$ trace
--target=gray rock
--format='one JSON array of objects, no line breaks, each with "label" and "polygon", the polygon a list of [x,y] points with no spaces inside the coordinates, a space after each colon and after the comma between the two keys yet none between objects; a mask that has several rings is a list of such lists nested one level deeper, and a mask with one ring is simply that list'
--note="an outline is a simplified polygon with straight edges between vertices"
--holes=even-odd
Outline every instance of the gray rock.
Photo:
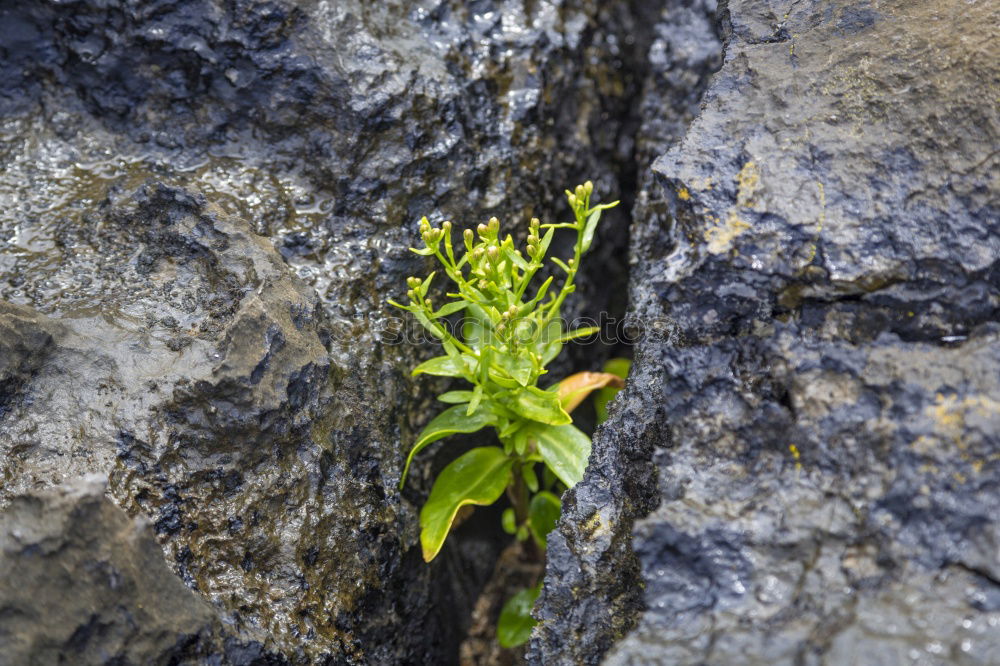
[{"label": "gray rock", "polygon": [[[636,217],[632,314],[645,330],[629,385],[596,442],[591,467],[563,515],[560,556],[550,560],[534,655],[540,663],[596,663],[627,621],[596,631],[612,602],[641,590],[644,605],[635,628],[607,654],[607,664],[756,664],[995,663],[1000,615],[998,516],[1000,509],[1000,390],[998,141],[1000,118],[989,94],[1000,76],[992,32],[1000,17],[995,7],[983,4],[733,1],[723,16],[727,37],[724,64],[705,95],[702,109],[682,140],[655,162],[656,185],[639,200],[665,200],[667,214]],[[575,594],[580,611],[561,618],[562,599]],[[658,484],[646,485],[650,449]]]},{"label": "gray rock", "polygon": [[132,520],[104,496],[105,483],[97,477],[74,481],[46,494],[18,495],[0,515],[0,614],[4,619],[0,626],[0,665],[65,664],[172,664],[183,658],[215,659],[216,663],[228,663],[219,635],[222,629],[213,609],[179,580],[167,567],[148,520]]}]

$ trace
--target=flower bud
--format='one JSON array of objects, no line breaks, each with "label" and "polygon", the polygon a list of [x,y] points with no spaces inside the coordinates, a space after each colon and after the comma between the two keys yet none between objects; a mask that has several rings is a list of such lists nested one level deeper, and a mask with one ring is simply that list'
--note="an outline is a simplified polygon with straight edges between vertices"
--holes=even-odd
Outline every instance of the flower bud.
[{"label": "flower bud", "polygon": [[485,238],[488,232],[488,227],[484,224],[480,223],[477,227],[477,231],[480,236]]},{"label": "flower bud", "polygon": [[492,264],[496,264],[499,260],[500,253],[498,246],[490,246],[487,250],[487,255],[489,260]]},{"label": "flower bud", "polygon": [[533,233],[537,233],[537,229],[538,229],[540,225],[540,221],[537,217],[531,219],[529,226]]},{"label": "flower bud", "polygon": [[583,199],[586,195],[585,189],[583,185],[578,185],[575,189],[575,194],[578,199]]},{"label": "flower bud", "polygon": [[463,237],[467,248],[471,249],[471,247],[474,241],[474,232],[470,229],[465,229],[463,233]]},{"label": "flower bud", "polygon": [[499,231],[499,220],[495,217],[491,217],[489,221],[488,227],[491,233],[495,233]]},{"label": "flower bud", "polygon": [[569,258],[566,263],[567,263],[568,266],[572,268],[575,264],[575,259],[573,258]]},{"label": "flower bud", "polygon": [[593,190],[593,185],[592,181],[588,180],[584,184],[585,191],[588,196],[592,194]]},{"label": "flower bud", "polygon": [[452,223],[449,221],[445,221],[442,225],[442,230],[443,230],[445,234],[450,234],[450,233],[452,229]]},{"label": "flower bud", "polygon": [[575,194],[570,193],[567,197],[568,201],[571,206],[571,207],[576,208],[577,206],[577,198]]},{"label": "flower bud", "polygon": [[416,296],[415,290],[411,289],[407,291],[407,295],[408,297],[411,301],[415,300]]}]

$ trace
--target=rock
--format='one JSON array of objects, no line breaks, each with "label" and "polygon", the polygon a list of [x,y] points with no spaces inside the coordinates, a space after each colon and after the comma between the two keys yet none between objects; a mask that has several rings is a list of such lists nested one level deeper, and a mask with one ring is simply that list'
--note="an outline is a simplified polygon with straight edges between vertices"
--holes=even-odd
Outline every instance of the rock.
[{"label": "rock", "polygon": [[[614,417],[594,434],[593,450],[584,481],[564,496],[561,529],[549,535],[545,586],[534,614],[542,621],[533,636],[528,655],[529,663],[597,663],[614,642],[633,628],[644,605],[639,562],[633,551],[631,530],[635,517],[648,514],[657,504],[655,474],[650,462],[654,444],[662,441],[665,412],[661,410],[659,358],[646,359],[647,350],[656,351],[656,344],[639,343],[627,387],[617,398]],[[648,50],[649,66],[642,96],[643,123],[637,133],[637,157],[640,165],[639,182],[642,187],[635,203],[632,243],[636,247],[656,249],[666,242],[658,224],[669,219],[664,198],[654,186],[649,166],[653,158],[679,139],[695,114],[710,76],[720,65],[722,45],[718,34],[715,2],[668,2],[666,7],[646,19],[654,34]],[[658,321],[635,315],[656,295],[645,286],[658,273],[654,262],[631,258],[630,313],[623,332],[634,339],[649,335],[659,340]]]},{"label": "rock", "polygon": [[[595,632],[593,615],[558,616],[570,594],[581,608],[629,610],[628,591],[643,590],[637,626],[606,655],[608,664],[991,663],[997,654],[1000,481],[1000,299],[997,143],[1000,119],[989,95],[1000,75],[990,33],[1000,16],[995,6],[933,3],[777,2],[733,0],[723,18],[727,36],[724,65],[706,92],[702,110],[682,139],[653,164],[657,184],[639,200],[665,200],[668,215],[636,218],[631,304],[645,332],[628,386],[596,442],[588,477],[573,491],[561,527],[560,558],[551,558],[533,653],[538,663],[596,663],[629,622]],[[649,448],[658,480],[650,497],[642,480],[649,471]]]},{"label": "rock", "polygon": [[167,567],[148,520],[132,520],[104,496],[104,482],[94,478],[74,481],[46,494],[17,495],[0,515],[0,614],[0,642],[4,647],[0,664],[72,663],[77,664],[171,664],[183,658],[215,659],[217,663],[229,663],[219,636],[222,628],[212,608],[178,579]]},{"label": "rock", "polygon": [[[632,162],[631,106],[642,77],[630,64],[646,47],[630,6],[579,0],[403,3],[182,0],[112,3],[76,0],[66,3],[9,3],[0,7],[0,137],[0,198],[9,214],[0,217],[0,311],[0,504],[94,471],[109,476],[109,497],[130,514],[148,516],[173,570],[223,617],[228,637],[299,663],[439,663],[452,659],[500,546],[469,525],[433,568],[419,560],[416,511],[429,489],[431,464],[422,462],[403,496],[396,488],[407,443],[429,417],[430,386],[407,373],[425,349],[390,341],[401,320],[384,302],[404,291],[405,277],[428,267],[410,252],[421,214],[469,225],[495,213],[522,226],[534,213],[550,220],[566,213],[559,200],[563,187],[590,177],[608,200],[619,195],[618,166]],[[582,278],[569,313],[622,307],[627,214],[624,206],[604,222],[592,273]],[[594,365],[605,352],[586,352]]]}]

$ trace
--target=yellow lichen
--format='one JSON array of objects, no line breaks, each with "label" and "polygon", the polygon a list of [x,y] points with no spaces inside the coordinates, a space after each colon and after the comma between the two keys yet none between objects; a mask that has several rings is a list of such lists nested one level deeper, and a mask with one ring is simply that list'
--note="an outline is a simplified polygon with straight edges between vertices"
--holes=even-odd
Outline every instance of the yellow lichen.
[{"label": "yellow lichen", "polygon": [[709,252],[713,254],[721,254],[731,249],[735,238],[749,228],[749,224],[741,219],[733,209],[724,223],[716,223],[704,231],[704,239],[708,245]]},{"label": "yellow lichen", "polygon": [[738,186],[737,199],[737,205],[746,208],[751,207],[754,203],[753,198],[760,186],[760,170],[754,161],[748,161],[742,168],[737,177]]}]

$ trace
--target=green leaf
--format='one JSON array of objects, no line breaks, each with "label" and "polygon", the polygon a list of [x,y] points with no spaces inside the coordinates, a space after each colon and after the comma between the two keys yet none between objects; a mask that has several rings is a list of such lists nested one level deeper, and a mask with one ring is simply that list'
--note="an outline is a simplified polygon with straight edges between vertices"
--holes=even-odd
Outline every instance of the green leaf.
[{"label": "green leaf", "polygon": [[466,415],[467,407],[463,404],[459,404],[445,410],[432,419],[421,432],[407,457],[399,486],[402,490],[412,460],[417,453],[430,444],[447,436],[458,433],[472,433],[494,423],[496,418],[490,410],[480,410],[471,415]]},{"label": "green leaf", "polygon": [[422,281],[420,285],[416,290],[418,292],[422,299],[426,297],[429,290],[432,282],[436,274],[436,271],[432,271],[427,277],[427,278]]},{"label": "green leaf", "polygon": [[551,257],[551,261],[557,265],[563,270],[567,273],[570,273],[571,271],[570,267],[566,263],[560,259],[556,257]]},{"label": "green leaf", "polygon": [[501,524],[504,531],[509,534],[514,535],[517,529],[515,512],[513,508],[508,507],[502,514]]},{"label": "green leaf", "polygon": [[485,346],[493,343],[492,326],[487,316],[480,306],[471,303],[467,310],[463,325],[463,338],[465,343],[477,351],[483,349]]},{"label": "green leaf", "polygon": [[591,452],[591,440],[587,435],[572,425],[554,425],[531,424],[528,435],[536,444],[537,450],[549,468],[569,489],[582,479]]},{"label": "green leaf", "polygon": [[441,394],[437,399],[442,402],[449,404],[462,404],[467,403],[472,399],[473,395],[472,391],[462,390],[455,391],[451,391]]},{"label": "green leaf", "polygon": [[504,247],[504,254],[509,261],[510,261],[521,270],[524,271],[528,269],[528,264],[522,257],[518,256],[515,250],[511,247]]},{"label": "green leaf", "polygon": [[529,519],[532,531],[540,548],[545,548],[547,535],[553,530],[561,514],[561,501],[556,495],[547,491],[541,491],[533,496],[529,505]]},{"label": "green leaf", "polygon": [[527,463],[521,466],[521,473],[526,485],[532,493],[538,492],[539,488],[539,483],[537,475],[535,472],[533,463]]},{"label": "green leaf", "polygon": [[511,480],[511,470],[514,460],[510,458],[499,447],[480,447],[472,449],[445,467],[438,476],[427,501],[420,512],[421,542],[424,560],[429,562],[437,555],[443,544],[458,510],[465,505],[490,505],[500,497]]},{"label": "green leaf", "polygon": [[434,313],[434,317],[438,318],[447,316],[463,310],[469,306],[469,302],[465,301],[454,301],[443,306]]},{"label": "green leaf", "polygon": [[586,253],[589,249],[592,243],[595,233],[597,225],[601,216],[602,208],[598,208],[592,212],[588,218],[584,229],[581,246],[583,253]]},{"label": "green leaf", "polygon": [[512,648],[523,644],[529,640],[532,630],[537,623],[531,616],[531,612],[541,592],[541,582],[538,585],[522,590],[509,599],[502,608],[497,628],[497,636],[499,644],[505,648]]},{"label": "green leaf", "polygon": [[476,385],[473,392],[472,398],[467,409],[467,415],[471,415],[478,409],[483,397],[483,387],[480,385]]},{"label": "green leaf", "polygon": [[516,389],[500,395],[498,399],[501,404],[517,414],[531,421],[553,425],[567,424],[572,423],[571,417],[563,410],[557,393],[530,387],[526,389]]},{"label": "green leaf", "polygon": [[529,358],[517,357],[498,351],[493,353],[492,362],[494,367],[498,368],[516,381],[519,386],[526,387],[532,378],[534,368]]},{"label": "green leaf", "polygon": [[535,346],[535,352],[539,354],[542,358],[542,364],[546,365],[554,359],[559,353],[563,344],[560,340],[562,333],[562,328],[558,313],[555,313],[555,317],[547,322],[546,326],[540,333]]},{"label": "green leaf", "polygon": [[434,248],[426,248],[419,249],[413,248],[409,248],[411,252],[412,252],[418,255],[425,256],[430,256],[434,254]]},{"label": "green leaf", "polygon": [[576,329],[558,338],[557,342],[563,343],[577,338],[590,336],[600,331],[600,327],[586,327],[582,328]]},{"label": "green leaf", "polygon": [[427,374],[438,376],[453,377],[464,377],[472,371],[472,369],[465,357],[438,356],[428,360],[420,364],[412,371],[412,375]]},{"label": "green leaf", "polygon": [[554,228],[549,228],[541,239],[539,244],[540,250],[540,256],[544,257],[547,252],[550,245],[554,236],[555,230]]}]

